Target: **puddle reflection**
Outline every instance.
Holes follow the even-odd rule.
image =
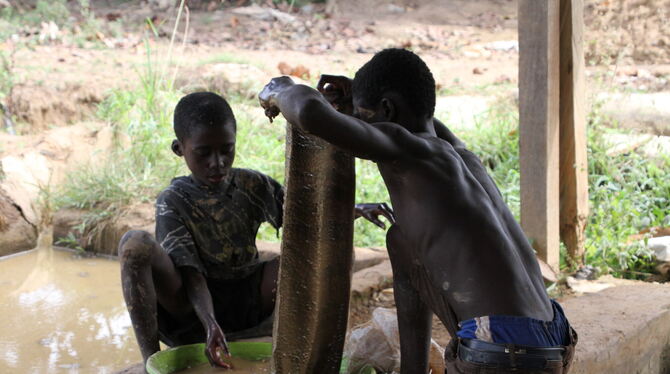
[[[4,322],[0,325],[0,373],[111,373],[141,360],[132,331],[131,324],[121,294],[118,262],[104,259],[81,259],[68,252],[54,251],[49,248],[42,248],[28,253],[0,260],[0,314]]]

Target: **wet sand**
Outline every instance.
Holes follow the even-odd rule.
[[[0,357],[0,373],[108,373],[125,367],[132,363],[141,361],[121,292],[119,262],[100,258],[79,258],[72,253],[41,248],[30,252],[0,260]]]

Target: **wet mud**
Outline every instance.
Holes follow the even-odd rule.
[[[280,374],[339,373],[347,324],[353,257],[353,231],[355,179],[353,158],[327,143],[301,132],[289,124],[287,128],[287,146],[286,195],[280,267],[278,297],[274,330],[273,372]]]
[[[42,247],[32,251],[0,259],[0,315],[2,319],[0,326],[0,373],[96,373],[111,372],[141,360],[121,293],[118,262],[100,258],[81,258],[70,252],[53,250],[49,247]]]

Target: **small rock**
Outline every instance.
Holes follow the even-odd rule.
[[[643,69],[639,69],[637,73],[637,77],[640,78],[649,79],[654,78],[654,76],[649,70]]]
[[[599,281],[581,280],[571,276],[567,276],[566,280],[568,287],[574,291],[580,293],[596,293],[615,286],[615,284],[607,282]]]
[[[473,74],[478,75],[482,75],[486,69],[478,68],[480,67],[475,67],[472,72]]]
[[[366,268],[354,273],[352,281],[352,297],[362,300],[368,300],[374,292],[385,289],[392,285],[393,275],[390,260],[386,260],[381,263],[372,267]]]
[[[595,280],[597,277],[597,273],[598,273],[597,269],[590,265],[580,267],[575,273],[574,276],[575,279],[582,280],[586,279],[591,280]]]
[[[494,80],[494,84],[500,84],[509,83],[512,81],[510,77],[506,75],[501,75]]]
[[[509,40],[507,41],[497,41],[485,44],[484,47],[486,49],[496,51],[501,51],[505,52],[514,51],[518,52],[519,48],[518,41],[516,40]]]
[[[636,67],[632,66],[627,66],[619,68],[618,72],[618,75],[633,76],[638,76],[638,70]]]
[[[396,4],[388,4],[386,7],[386,11],[389,13],[396,14],[400,14],[405,13],[405,9],[403,7],[395,5]]]
[[[654,255],[659,261],[670,262],[670,236],[662,236],[648,239],[647,244],[648,249],[654,252]]]

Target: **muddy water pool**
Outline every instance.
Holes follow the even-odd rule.
[[[265,361],[250,361],[234,357],[230,357],[225,360],[232,365],[232,369],[215,368],[208,363],[203,364],[177,372],[179,374],[227,374],[225,373],[234,374],[270,374],[270,364],[269,359]]]
[[[47,247],[0,259],[0,369],[0,373],[111,373],[141,360],[121,292],[119,262],[101,258],[81,258],[70,252],[55,250]]]

